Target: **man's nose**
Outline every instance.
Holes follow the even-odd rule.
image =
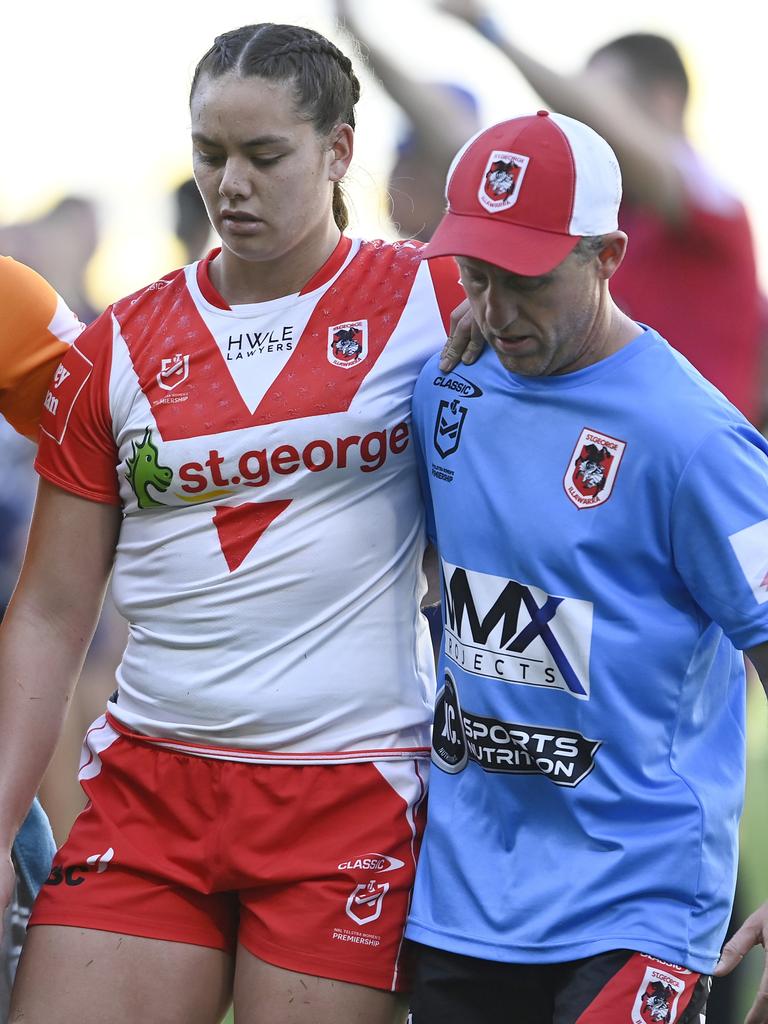
[[[485,317],[486,323],[493,333],[500,333],[511,324],[515,322],[518,316],[518,306],[514,298],[507,291],[491,285],[488,289],[485,298]]]

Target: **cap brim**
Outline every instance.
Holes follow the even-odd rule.
[[[429,242],[422,251],[422,258],[428,259],[440,256],[463,256],[488,262],[510,272],[526,276],[536,276],[548,273],[564,260],[580,241],[580,237],[544,231],[493,219],[487,216],[472,216],[446,213]]]

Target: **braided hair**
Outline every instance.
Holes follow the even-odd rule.
[[[269,80],[290,81],[295,91],[296,104],[300,115],[312,122],[318,134],[324,134],[340,122],[355,127],[354,107],[360,96],[360,86],[349,59],[332,42],[313,30],[293,25],[263,23],[241,27],[218,36],[196,66],[191,87],[191,99],[203,74],[215,78],[230,72],[243,76],[257,76]],[[342,231],[347,227],[349,218],[340,183],[335,181],[333,191],[333,213],[336,224]]]

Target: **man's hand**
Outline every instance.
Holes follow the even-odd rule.
[[[753,946],[760,944],[768,951],[768,901],[751,914],[723,948],[720,959],[713,973],[715,977],[720,977],[729,973],[737,966]],[[768,1024],[768,952],[765,965],[755,1000],[745,1020],[745,1024]]]
[[[465,364],[470,364],[476,361],[485,346],[486,342],[472,316],[469,301],[465,300],[452,312],[450,320],[450,334],[441,353],[439,366],[442,371],[449,372],[461,361]]]

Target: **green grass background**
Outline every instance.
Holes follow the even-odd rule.
[[[741,828],[741,849],[740,878],[743,894],[744,913],[749,913],[768,898],[768,809],[768,704],[765,693],[755,675],[750,680],[747,705],[747,781],[745,807]],[[742,1020],[756,994],[765,961],[765,951],[757,946],[745,959],[738,970]]]

